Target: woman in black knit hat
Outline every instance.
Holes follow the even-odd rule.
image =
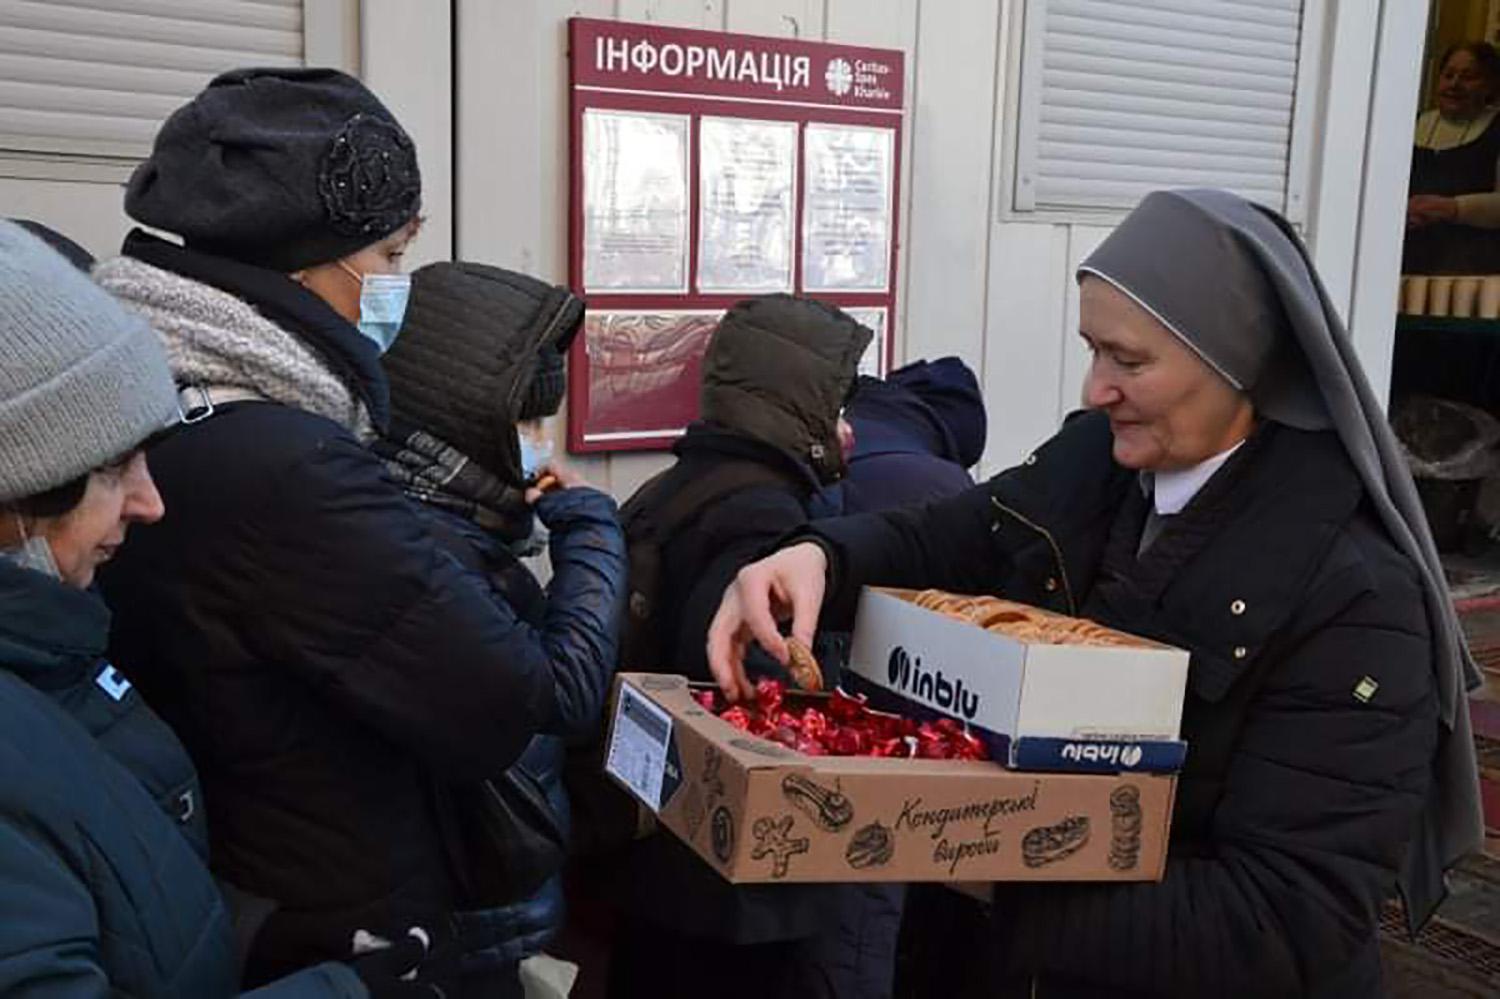
[[[120,256],[97,267],[96,280],[151,321],[167,350],[189,425],[152,453],[158,484],[175,517],[147,530],[100,580],[117,615],[111,641],[115,660],[177,730],[200,767],[208,804],[214,870],[230,892],[250,983],[348,950],[355,927],[388,932],[450,912],[460,903],[454,869],[432,801],[446,788],[471,786],[515,761],[536,733],[565,726],[577,694],[606,682],[591,663],[571,663],[570,684],[558,684],[558,661],[510,654],[517,622],[497,605],[484,581],[448,555],[369,445],[388,424],[388,388],[379,357],[402,325],[407,281],[399,275],[402,253],[419,226],[420,180],[413,143],[380,101],[356,80],[331,69],[252,69],[223,74],[167,121],[126,191],[126,210],[137,221],[181,237],[181,246],[135,230]],[[468,993],[445,980],[440,958],[428,965],[451,999]]]

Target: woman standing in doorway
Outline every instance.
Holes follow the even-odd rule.
[[[1485,42],[1469,42],[1453,46],[1441,59],[1435,107],[1418,117],[1411,171],[1403,271],[1422,274],[1500,274],[1500,152],[1500,117],[1494,102],[1500,94],[1500,52]]]

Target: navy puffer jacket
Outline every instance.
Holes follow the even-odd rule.
[[[0,559],[0,994],[51,997],[149,996],[164,999],[212,999],[238,994],[238,976],[226,907],[197,849],[201,847],[202,814],[193,768],[180,744],[125,680],[101,659],[110,616],[97,598]],[[264,999],[365,996],[367,992],[347,965],[323,964],[254,992]]]

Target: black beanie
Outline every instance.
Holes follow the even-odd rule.
[[[126,189],[125,212],[138,222],[178,235],[189,248],[286,273],[338,259],[385,238],[416,216],[420,206],[420,178],[414,145],[385,106],[357,80],[335,69],[239,69],[216,77],[205,90],[171,115],[158,133],[150,157],[136,169]]]

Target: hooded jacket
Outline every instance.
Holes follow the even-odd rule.
[[[729,466],[757,466],[761,474],[757,483],[736,489],[689,515],[661,546],[657,621],[663,632],[661,668],[700,680],[710,680],[705,651],[706,632],[723,592],[737,570],[762,554],[784,535],[806,524],[818,488],[838,475],[843,467],[835,425],[871,333],[837,310],[817,302],[779,295],[745,301],[728,313],[711,340],[704,366],[704,421],[692,425],[674,449],[677,463],[642,487],[623,509],[628,532],[667,505],[678,491],[725,474]],[[826,886],[735,886],[727,884],[671,836],[656,835],[633,845],[627,862],[617,865],[623,902],[636,917],[680,935],[745,945],[806,939],[834,926],[840,897]],[[766,655],[752,665],[773,674],[780,668]],[[651,904],[665,893],[677,900],[671,908]]]
[[[0,994],[152,997],[167,999],[212,999],[238,994],[238,975],[227,909],[202,859],[202,803],[192,765],[175,737],[102,656],[110,616],[97,597],[0,560],[0,885]],[[364,996],[367,991],[349,967],[327,963],[254,992],[266,998]]]
[[[818,517],[874,511],[946,497],[974,485],[967,471],[982,455],[986,433],[984,405],[974,373],[955,356],[932,362],[918,361],[890,373],[885,379],[861,377],[844,415],[854,431],[854,445],[846,478],[822,491],[817,510]]]
[[[847,469],[838,438],[836,422],[853,386],[859,361],[872,336],[871,331],[837,308],[815,300],[777,294],[748,299],[729,309],[713,333],[704,360],[700,406],[702,419],[772,445],[811,469],[824,485],[838,480]]]
[[[615,665],[625,589],[625,546],[613,499],[587,487],[550,491],[536,502],[537,514],[547,528],[552,576],[546,591],[514,553],[533,517],[522,497],[515,425],[548,351],[559,357],[583,320],[583,303],[568,291],[522,274],[480,264],[443,263],[426,266],[413,274],[413,293],[401,336],[384,358],[395,416],[450,445],[452,469],[432,467],[414,476],[414,437],[377,444],[398,477],[408,477],[407,494],[418,500],[435,534],[457,560],[489,581],[497,611],[515,619],[513,646],[539,658],[562,646],[572,651],[556,672],[584,667],[592,678],[591,696],[579,702],[567,736],[584,740],[597,732]],[[507,906],[462,914],[460,921],[468,968],[511,965],[536,952],[559,930],[563,918],[561,876],[554,876],[533,897]],[[569,804],[561,779],[565,742],[558,736],[538,735],[517,763],[543,788],[564,834],[569,829]]]
[[[387,419],[387,386],[373,345],[317,298],[283,275],[135,236],[127,241],[126,256],[100,265],[94,276],[126,304],[146,314],[164,341],[180,384],[220,379],[259,398],[220,406],[153,449],[152,471],[171,516],[137,532],[99,581],[117,616],[110,642],[115,660],[176,729],[197,762],[208,796],[214,872],[236,890],[247,937],[274,918],[277,932],[257,934],[250,954],[261,977],[318,960],[354,927],[389,931],[451,911],[455,887],[430,806],[431,781],[467,782],[495,773],[516,759],[537,732],[565,727],[594,697],[591,671],[571,662],[571,651],[543,635],[547,656],[515,644],[518,622],[498,608],[485,582],[453,560],[365,442]],[[576,667],[556,676],[558,661]]]

